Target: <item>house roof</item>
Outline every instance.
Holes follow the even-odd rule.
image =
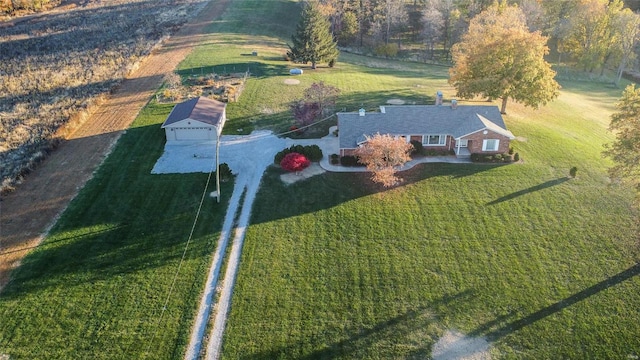
[[[450,135],[457,139],[484,130],[489,130],[513,139],[513,134],[507,129],[497,106],[467,105],[458,105],[455,109],[449,106],[424,105],[381,106],[381,112],[367,112],[364,116],[360,116],[358,112],[338,113],[338,123],[340,142],[340,148],[354,148],[367,136],[372,136],[377,133],[394,135],[443,134]]]
[[[202,123],[218,127],[223,126],[225,119],[225,112],[226,104],[222,102],[204,97],[198,97],[175,105],[171,112],[161,127],[164,128],[168,126],[184,120],[191,120],[198,121]]]

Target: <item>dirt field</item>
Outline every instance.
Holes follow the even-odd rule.
[[[39,244],[44,234],[54,223],[58,217],[104,159],[118,138],[128,127],[162,82],[164,75],[173,71],[198,42],[205,27],[222,13],[230,0],[213,0],[195,17],[186,24],[159,49],[153,53],[127,78],[113,95],[92,114],[89,119],[35,170],[27,178],[16,190],[0,199],[0,289],[8,282],[10,271],[18,266],[21,260],[28,252]]]

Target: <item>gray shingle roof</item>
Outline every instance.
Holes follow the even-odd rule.
[[[225,110],[226,104],[222,102],[204,97],[198,97],[178,104],[174,107],[162,126],[164,128],[169,125],[188,119],[197,121],[214,126],[221,126],[224,122]]]
[[[340,142],[340,148],[356,148],[358,142],[362,140],[364,135],[371,136],[376,134],[405,135],[445,134],[458,138],[486,129],[499,133],[510,138],[514,138],[513,134],[507,130],[502,117],[497,106],[459,105],[454,110],[449,106],[425,105],[402,105],[398,106],[384,106],[384,112],[367,112],[364,116],[360,116],[358,112],[338,113],[338,123]]]

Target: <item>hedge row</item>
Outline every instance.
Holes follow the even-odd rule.
[[[508,153],[500,154],[494,154],[490,155],[488,154],[472,153],[471,158],[472,162],[489,163],[508,163],[516,161],[516,162],[520,160],[520,157],[518,153],[512,155]]]
[[[412,144],[414,148],[412,153],[415,154],[425,156],[440,156],[455,155],[455,151],[453,149],[449,150],[443,149],[445,150],[436,149],[428,147],[424,147],[422,143],[416,140],[412,140],[410,143]]]
[[[323,157],[322,151],[318,145],[310,145],[306,146],[298,145],[294,145],[277,153],[274,158],[274,164],[279,165],[286,155],[290,153],[299,153],[303,155],[312,162],[316,162],[320,161]]]
[[[340,159],[340,164],[343,166],[353,167],[358,166],[365,166],[365,165],[359,162],[359,158],[355,156],[351,156],[347,155],[348,156],[342,156]]]

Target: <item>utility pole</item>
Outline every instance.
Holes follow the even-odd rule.
[[[220,136],[220,130],[216,129],[217,134],[216,149],[216,193],[217,203],[220,203],[220,184],[219,163],[219,158]]]

